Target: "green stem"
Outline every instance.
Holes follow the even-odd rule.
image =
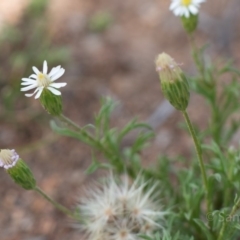
[[[104,144],[97,140],[93,137],[86,131],[80,127],[70,119],[64,115],[62,113],[59,117],[60,120],[65,123],[69,126],[71,126],[75,131],[80,132],[89,140],[88,143],[89,145],[93,146],[98,150],[102,152],[107,158],[112,159],[114,159],[111,157],[116,155],[112,153],[111,150],[105,147]],[[121,159],[117,159],[119,160],[115,161],[115,164],[119,164],[121,163]]]
[[[191,45],[192,51],[192,55],[198,69],[198,70],[202,76],[203,78],[204,76],[204,71],[205,73],[204,67],[201,60],[199,58],[199,50],[196,45],[195,42],[195,40],[193,34],[189,34],[189,41]]]
[[[233,218],[238,209],[239,209],[240,205],[240,197],[233,207],[229,216],[228,215],[228,219],[229,219]],[[231,221],[224,221],[223,225],[222,226],[218,237],[217,240],[223,240],[225,230],[227,226],[227,224]]]
[[[48,201],[59,210],[70,217],[75,218],[76,220],[76,215],[68,209],[62,205],[58,203],[50,197],[43,191],[38,187],[37,186],[33,189],[37,192]]]
[[[97,144],[99,143],[86,131],[77,125],[77,124],[67,117],[65,115],[61,114],[59,117],[60,120],[65,123],[69,126],[71,126],[74,130],[82,133],[89,141],[90,142],[96,145]]]
[[[206,171],[202,156],[202,151],[201,146],[195,132],[188,114],[186,110],[184,111],[182,111],[184,117],[187,124],[188,128],[193,140],[199,163],[201,171],[201,173],[203,180],[204,185],[206,194],[207,196],[207,209],[209,213],[210,211],[210,204],[208,187],[208,183],[207,178]]]
[[[68,125],[72,127],[76,130],[78,131],[82,131],[82,128],[80,127],[70,119],[64,115],[62,114],[59,116],[60,120],[61,120]]]

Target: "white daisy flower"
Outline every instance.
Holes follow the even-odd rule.
[[[205,0],[172,0],[172,2],[170,6],[170,10],[177,16],[183,16],[187,18],[189,18],[190,14],[195,15],[197,15],[199,10],[200,4],[203,2],[205,2]]]
[[[110,240],[140,240],[139,234],[151,234],[156,230],[164,228],[161,223],[162,222],[167,211],[163,211],[160,203],[156,201],[153,193],[156,191],[157,186],[156,184],[146,190],[148,183],[144,182],[140,175],[131,185],[127,177],[122,181],[118,182],[111,175],[108,179],[106,183],[99,187],[92,190],[88,191],[88,196],[82,200],[78,207],[79,211],[84,223],[81,228],[85,230],[91,240],[97,240],[101,239]]]
[[[49,73],[47,73],[48,69],[47,63],[48,62],[44,61],[43,66],[43,70],[42,72],[38,70],[35,66],[32,68],[35,74],[33,74],[28,78],[22,78],[23,83],[22,81],[21,85],[27,85],[27,87],[25,87],[21,88],[21,91],[27,91],[36,88],[34,92],[29,94],[25,94],[25,96],[30,97],[34,95],[35,93],[35,99],[39,98],[41,94],[44,89],[47,89],[56,95],[61,95],[61,93],[58,89],[62,87],[66,86],[67,83],[54,83],[54,81],[61,77],[64,73],[65,69],[61,68],[61,66],[54,67]]]

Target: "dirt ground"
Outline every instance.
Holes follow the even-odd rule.
[[[150,123],[156,131],[156,138],[152,141],[152,145],[142,153],[149,163],[153,165],[159,154],[167,154],[173,157],[180,155],[189,156],[192,143],[187,134],[177,126],[182,117],[164,100],[160,90],[158,77],[155,70],[154,61],[158,53],[166,52],[173,56],[177,62],[183,63],[183,68],[189,75],[193,75],[196,71],[192,62],[187,38],[182,28],[179,20],[168,9],[170,0],[134,0],[130,1],[108,0],[60,0],[50,0],[48,8],[49,20],[49,30],[55,42],[68,46],[71,51],[71,60],[64,67],[67,71],[60,81],[69,83],[62,90],[64,105],[64,113],[81,126],[93,122],[94,114],[99,109],[101,97],[108,95],[120,103],[112,115],[112,125],[118,127],[137,116],[140,120]],[[91,152],[89,147],[72,139],[58,136],[52,132],[48,123],[50,118],[47,113],[43,119],[28,118],[26,114],[20,110],[15,110],[20,123],[14,126],[9,119],[1,119],[0,126],[0,148],[16,148],[23,159],[30,165],[40,187],[55,199],[67,207],[75,206],[82,192],[83,186],[101,173],[97,173],[92,176],[88,176],[83,172],[91,162]],[[76,240],[82,239],[80,232],[72,227],[73,223],[34,192],[23,190],[14,184],[4,171],[0,168],[0,240],[63,240],[67,239]],[[202,5],[199,28],[197,32],[198,42],[202,44],[207,41],[210,45],[208,52],[215,59],[219,54],[223,58],[233,57],[238,67],[240,58],[239,43],[239,15],[240,5],[238,1],[222,1],[209,1]],[[25,6],[27,1],[1,0],[0,5],[0,26],[6,21],[16,24]],[[192,94],[189,108],[189,112],[194,122],[202,127],[208,123],[208,109],[200,97]],[[112,21],[108,28],[101,32],[90,31],[87,24],[92,16],[99,12],[109,12]],[[39,103],[33,98],[29,100],[34,108],[42,111]],[[24,148],[30,143],[32,148]]]

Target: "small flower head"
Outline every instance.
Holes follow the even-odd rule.
[[[12,150],[6,149],[2,149],[4,150],[0,150],[0,167],[2,167],[6,169],[8,169],[14,167],[19,159],[19,156],[13,148]]]
[[[54,81],[61,77],[64,74],[65,70],[59,66],[55,67],[48,73],[47,74],[48,68],[47,63],[48,62],[44,61],[43,66],[43,72],[39,71],[36,67],[32,67],[35,74],[33,74],[28,78],[22,78],[23,83],[22,81],[21,85],[25,85],[28,87],[25,87],[21,88],[21,91],[27,91],[32,89],[36,89],[35,90],[34,92],[29,94],[25,94],[25,96],[30,97],[34,95],[35,93],[35,99],[39,98],[44,90],[48,90],[55,95],[59,96],[61,93],[58,89],[62,87],[66,86],[66,83],[54,83]]]
[[[205,0],[172,0],[172,2],[170,6],[170,10],[177,16],[178,16],[189,18],[190,16],[191,15],[197,15],[199,10],[200,4],[203,2],[205,2]]]
[[[41,73],[36,67],[32,67],[35,74],[33,74],[28,78],[22,78],[23,83],[22,81],[21,85],[28,85],[27,87],[21,88],[21,91],[28,91],[28,90],[36,88],[34,92],[30,94],[25,94],[25,96],[30,97],[34,95],[35,93],[35,99],[39,98],[40,96],[40,101],[44,109],[50,114],[56,116],[60,115],[62,112],[62,102],[61,93],[58,89],[65,86],[67,84],[65,83],[55,83],[54,81],[61,77],[64,74],[65,70],[59,66],[53,68],[50,72],[51,73],[47,73],[48,69],[47,63],[48,62],[44,61],[43,66],[43,70]]]
[[[81,216],[84,221],[83,229],[88,233],[89,239],[94,240],[100,239],[109,240],[139,240],[139,234],[150,234],[154,231],[162,228],[161,222],[166,212],[161,210],[161,205],[157,202],[153,196],[153,193],[156,188],[156,185],[152,186],[149,190],[146,190],[147,184],[142,181],[139,176],[131,185],[126,177],[124,181],[118,182],[111,176],[103,186],[89,192],[88,197],[82,200],[78,207]]]
[[[159,54],[156,60],[156,69],[159,74],[160,82],[163,94],[176,109],[179,110],[183,111],[187,108],[189,99],[189,88],[187,80],[184,74],[178,64],[169,55],[165,53],[161,53],[163,54]]]
[[[0,167],[3,167],[15,182],[16,183],[25,189],[29,190],[34,188],[36,186],[36,182],[34,177],[31,171],[24,161],[21,159],[19,157],[15,150],[4,149],[0,151]]]

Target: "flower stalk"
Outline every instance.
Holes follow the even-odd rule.
[[[77,124],[67,117],[65,115],[61,114],[59,117],[60,120],[66,124],[74,129],[75,131],[80,132],[82,133],[87,140],[86,143],[95,147],[99,150],[103,152],[106,156],[111,156],[111,152],[109,152],[109,150],[105,148],[103,144],[99,141],[97,140],[86,131],[84,129],[77,125]]]
[[[196,45],[194,37],[192,33],[190,33],[188,34],[190,45],[191,45],[192,55],[198,70],[202,77],[204,77],[204,73],[205,71],[204,66],[201,59],[200,58],[199,54],[199,50],[197,46]]]
[[[50,197],[42,190],[37,185],[33,190],[37,192],[44,198],[49,202],[55,207],[62,212],[68,216],[72,218],[77,219],[77,216],[71,211],[65,207],[54,200]]]
[[[190,119],[188,114],[186,110],[182,111],[182,113],[183,115],[194,143],[200,168],[202,177],[205,190],[207,198],[207,211],[210,212],[210,201],[209,196],[208,183],[206,171],[202,156],[202,151],[201,146],[197,137]]]
[[[74,122],[63,114],[62,113],[59,117],[60,120],[65,123],[69,126],[71,126],[74,130],[78,131],[82,131],[82,128],[79,126]]]

